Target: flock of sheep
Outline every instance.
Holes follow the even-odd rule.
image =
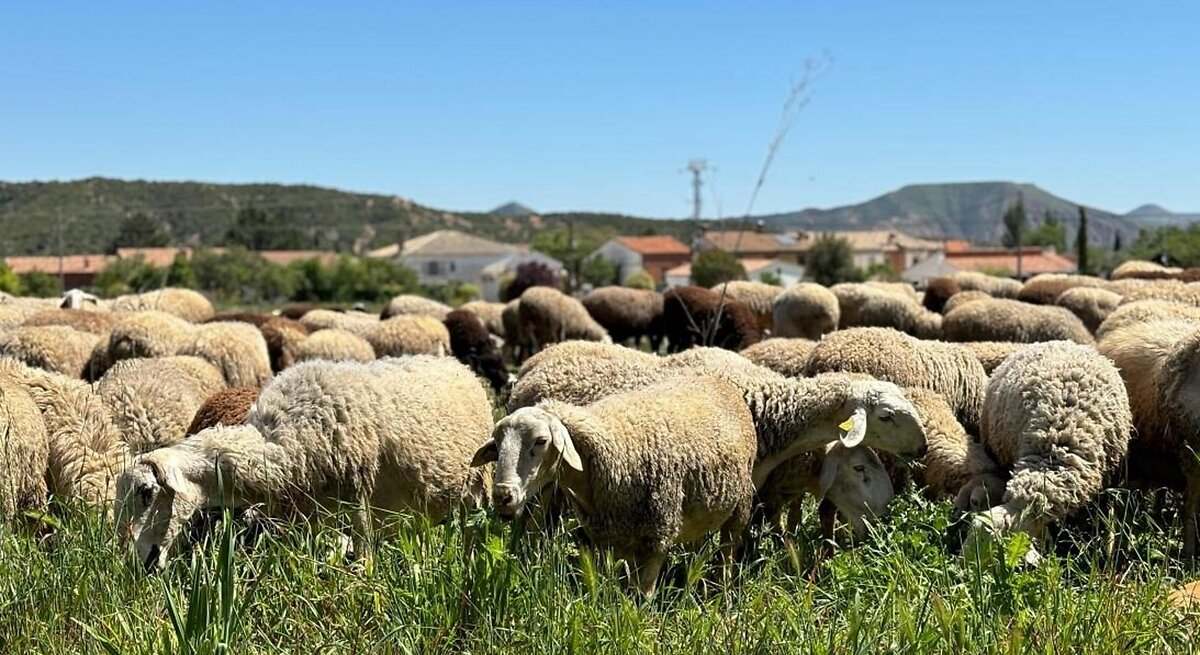
[[[399,295],[378,314],[291,305],[273,313],[218,313],[201,294],[177,288],[104,300],[75,291],[55,300],[0,298],[0,518],[14,520],[55,496],[91,504],[107,513],[150,570],[165,562],[198,517],[215,508],[246,508],[271,516],[313,516],[334,505],[350,507],[352,548],[366,556],[381,512],[412,511],[438,522],[458,507],[487,508],[506,520],[529,511],[573,514],[592,543],[631,563],[639,590],[650,594],[669,550],[719,532],[724,548],[735,549],[752,521],[795,522],[806,494],[819,497],[822,534],[832,538],[839,518],[858,536],[884,512],[902,478],[970,515],[968,544],[1020,530],[1041,544],[1048,526],[1082,509],[1107,487],[1169,488],[1184,492],[1184,557],[1196,556],[1200,479],[1200,285],[1152,264],[1131,261],[1107,279],[1078,275],[1040,275],[1024,283],[972,273],[934,279],[921,295],[906,285],[875,283],[778,287],[752,282],[655,292],[605,286],[578,300],[551,288],[532,287],[510,304],[471,302],[455,310],[425,298]]]

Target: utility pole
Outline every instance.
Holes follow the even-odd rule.
[[[708,168],[707,160],[700,158],[689,160],[687,169],[692,175],[693,205],[693,220],[699,221],[701,216],[702,202],[702,185],[703,187],[702,175]]]
[[[66,290],[65,279],[65,272],[64,253],[63,238],[64,224],[61,207],[56,210],[56,217],[57,245],[59,264],[59,278],[62,289]]]

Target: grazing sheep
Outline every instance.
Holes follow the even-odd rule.
[[[913,470],[914,481],[931,499],[956,498],[972,479],[980,481],[984,475],[1000,476],[997,466],[981,443],[971,435],[956,417],[953,409],[939,393],[921,388],[908,388],[906,393],[920,415],[926,438],[927,452],[921,460],[921,465]],[[999,498],[1003,490],[1002,484],[994,497]]]
[[[944,313],[947,302],[954,296],[963,290],[953,278],[947,277],[936,277],[928,281],[922,303],[925,308],[933,312]]]
[[[186,432],[186,436],[191,436],[211,427],[239,425],[243,424],[260,392],[259,387],[232,387],[217,392],[204,401],[196,413]]]
[[[442,320],[426,315],[400,314],[376,323],[362,335],[371,345],[377,357],[397,357],[407,355],[429,355],[444,356],[450,351],[450,336]]]
[[[940,393],[954,409],[956,416],[970,431],[978,428],[988,380],[982,366],[969,351],[955,344],[920,340],[892,329],[882,328],[853,328],[827,335],[814,349],[805,368],[805,374],[810,376],[830,372],[862,373],[906,387],[924,388]]]
[[[116,478],[128,459],[128,450],[111,417],[108,407],[90,385],[80,380],[25,365],[10,359],[0,359],[0,379],[11,380],[27,391],[37,407],[45,427],[48,443],[48,463],[45,473],[50,494],[62,499],[80,499],[94,506],[107,508],[113,497]]]
[[[59,325],[70,327],[80,331],[100,335],[106,335],[121,316],[108,312],[102,312],[79,309],[51,309],[37,312],[31,315],[22,324],[27,327]]]
[[[1200,323],[1186,320],[1160,320],[1127,325],[1106,334],[1099,344],[1099,350],[1116,364],[1123,379],[1137,433],[1130,447],[1130,474],[1135,484],[1145,477],[1155,488],[1182,478],[1184,495],[1184,555],[1189,558],[1197,556],[1198,524],[1200,517],[1200,436]]]
[[[815,341],[796,338],[770,338],[741,351],[741,355],[753,363],[764,367],[789,377],[802,377],[809,356],[816,345]]]
[[[829,289],[817,283],[798,283],[785,289],[776,297],[773,307],[773,318],[772,329],[774,336],[791,338],[796,337],[817,340],[823,335],[837,329],[840,318],[840,309],[838,299]]]
[[[964,291],[981,291],[993,297],[1013,299],[1017,298],[1023,286],[1020,281],[1004,277],[998,277],[976,272],[958,272],[951,277],[960,287]]]
[[[396,316],[407,315],[427,316],[440,321],[451,311],[450,307],[437,301],[417,295],[404,294],[393,297],[383,309],[380,315],[380,320],[386,320]]]
[[[313,303],[293,303],[284,306],[276,312],[282,317],[299,321],[305,315],[311,311],[321,309],[339,312],[343,309],[333,306],[324,306]]]
[[[471,301],[463,304],[459,308],[473,313],[480,319],[491,334],[502,339],[506,337],[505,324],[503,318],[503,314],[506,307],[505,303],[482,301]]]
[[[13,298],[12,301],[0,303],[0,329],[5,329],[17,327],[23,325],[25,321],[32,316],[46,310],[47,308],[32,304],[20,302],[12,302],[20,299]]]
[[[113,421],[131,452],[137,454],[174,443],[183,439],[198,409],[212,395],[226,387],[222,373],[210,363],[197,357],[172,356],[163,358],[125,360],[115,364],[96,385],[97,392],[112,412]]]
[[[595,289],[582,298],[581,302],[590,315],[608,332],[613,341],[619,343],[631,340],[636,344],[643,337],[649,338],[652,351],[658,351],[663,337],[663,295],[655,291],[615,286],[606,286]]]
[[[940,337],[942,330],[942,315],[925,309],[908,295],[895,290],[857,283],[844,283],[833,286],[830,290],[838,299],[842,314],[838,325],[842,329],[857,327],[890,327],[921,338],[932,339]]]
[[[100,340],[100,336],[64,326],[18,327],[0,334],[0,355],[14,358],[28,365],[81,379],[85,376],[94,351]]]
[[[1092,347],[1062,341],[1031,345],[1013,354],[994,373],[988,386],[981,440],[999,465],[1010,472],[1002,501],[973,518],[972,541],[996,533],[1021,531],[1039,540],[1049,522],[1064,519],[1088,504],[1117,472],[1126,454],[1133,423],[1128,396],[1117,368]],[[1030,551],[1030,559],[1037,559],[1036,551]]]
[[[1138,260],[1127,260],[1114,268],[1110,276],[1112,280],[1133,279],[1174,279],[1182,273],[1182,269],[1175,267],[1165,267],[1153,262]]]
[[[339,329],[351,332],[363,337],[381,321],[377,317],[351,312],[341,312],[325,309],[315,309],[304,314],[298,321],[311,333],[326,329]]]
[[[583,407],[550,400],[519,410],[497,423],[491,441],[481,446],[471,462],[477,467],[494,461],[492,505],[502,518],[513,518],[523,510],[526,501],[554,481],[564,490],[593,544],[612,549],[617,556],[636,565],[637,584],[642,594],[651,595],[667,553],[674,544],[694,542],[719,529],[728,541],[741,535],[749,519],[754,489],[750,473],[755,453],[755,430],[746,406],[737,387],[715,378],[684,377],[635,391],[618,394]]]
[[[0,518],[13,518],[22,510],[41,509],[46,505],[47,495],[48,439],[44,422],[30,394],[12,379],[0,378],[0,402],[5,410],[0,413],[0,475]]]
[[[300,343],[304,341],[309,334],[308,329],[302,324],[295,320],[282,317],[272,317],[258,327],[266,344],[272,371],[278,373],[294,363],[295,353]]]
[[[1142,300],[1164,300],[1188,304],[1194,306],[1200,306],[1200,283],[1195,282],[1185,283],[1170,281],[1172,282],[1157,282],[1141,286],[1130,290],[1123,294],[1122,305]]]
[[[376,354],[371,344],[361,337],[345,330],[337,329],[323,329],[310,334],[295,346],[289,357],[291,362],[296,363],[313,360],[369,362],[376,359]]]
[[[988,341],[972,341],[960,343],[978,359],[984,370],[989,376],[1010,354],[1027,345],[1023,343]]]
[[[677,353],[694,346],[711,346],[734,350],[741,350],[761,340],[762,336],[754,315],[745,305],[727,298],[722,301],[720,295],[710,290],[694,286],[674,287],[664,294],[664,331],[669,343],[669,352]]]
[[[502,313],[502,321],[504,326],[505,340],[503,351],[507,358],[513,362],[520,363],[532,354],[533,350],[528,337],[524,332],[521,324],[519,311],[520,299],[518,298],[507,303]]]
[[[522,334],[527,336],[535,352],[551,344],[576,339],[605,342],[611,340],[606,330],[589,315],[581,302],[557,290],[548,287],[536,286],[528,289],[521,295],[518,310]]]
[[[238,322],[215,322],[200,325],[195,327],[190,338],[184,342],[175,354],[183,356],[196,356],[209,362],[220,370],[227,385],[260,387],[271,378],[272,370],[266,343],[260,331],[251,324]]]
[[[821,501],[827,499],[849,525],[858,540],[867,536],[867,517],[883,516],[894,494],[894,487],[882,460],[872,449],[864,447],[847,448],[836,442],[827,445],[824,449],[804,452],[778,466],[770,475],[763,487],[767,492],[761,495],[766,520],[790,532],[797,527],[805,495],[811,494]],[[833,538],[834,522],[822,514],[822,537],[827,540]],[[787,526],[783,525],[781,518],[787,510]]]
[[[453,359],[419,356],[380,360],[369,364],[310,362],[288,368],[264,388],[243,425],[210,428],[179,443],[139,456],[118,481],[118,525],[134,542],[139,559],[151,570],[164,564],[179,534],[196,514],[206,508],[258,504],[274,515],[313,514],[318,508],[342,505],[353,508],[353,534],[357,552],[367,553],[374,508],[390,511],[411,510],[439,521],[464,498],[481,491],[470,486],[479,479],[468,472],[472,456],[492,431],[492,415],[487,396],[474,374]],[[218,469],[225,488],[218,488]]]
[[[257,327],[261,326],[271,319],[276,317],[272,314],[259,312],[239,311],[230,311],[226,312],[220,312],[202,322],[204,323],[225,322],[239,322],[248,323]]]
[[[1121,296],[1115,292],[1100,288],[1081,286],[1067,289],[1054,302],[1057,306],[1064,307],[1079,317],[1089,331],[1094,333],[1108,316],[1120,305]]]
[[[1083,275],[1046,273],[1037,275],[1029,279],[1023,286],[1016,299],[1027,303],[1047,305],[1054,304],[1058,297],[1066,290],[1079,287],[1098,288],[1102,289],[1108,287],[1108,282],[1098,277]]]
[[[773,324],[774,302],[783,290],[780,286],[755,281],[735,280],[714,286],[710,289],[719,295],[723,294],[725,299],[738,302],[746,306],[756,318],[759,330],[764,332],[772,330]]]
[[[947,314],[959,307],[970,302],[981,300],[989,300],[994,297],[982,291],[968,290],[959,292],[950,298],[945,304],[942,311],[943,315]]]
[[[1096,339],[1102,340],[1111,332],[1133,324],[1161,320],[1188,320],[1200,322],[1200,307],[1176,302],[1161,300],[1142,300],[1121,305],[1110,314],[1099,327],[1096,333]]]
[[[176,316],[158,311],[140,311],[121,317],[113,327],[109,335],[107,353],[109,362],[115,362],[126,359],[163,357],[174,355],[191,336],[193,327],[190,323]]]
[[[63,292],[58,306],[63,309],[95,311],[105,310],[100,299],[96,296],[79,289],[71,289]]]
[[[459,309],[447,314],[444,324],[449,336],[450,350],[456,358],[477,374],[489,381],[494,390],[499,391],[506,386],[509,378],[508,373],[499,350],[492,340],[486,327],[477,315],[467,310]]]
[[[110,304],[111,310],[117,312],[137,312],[156,311],[170,314],[191,323],[201,323],[216,314],[210,301],[201,294],[193,290],[180,288],[165,288],[160,290],[122,296],[113,299]]]
[[[1031,343],[1060,340],[1067,340],[1082,344],[1094,344],[1093,337],[1081,320],[1070,311],[1062,307],[1038,305],[1007,299],[978,300],[959,307],[946,314],[942,325],[944,338],[948,341],[960,342],[971,341],[1005,341]]]

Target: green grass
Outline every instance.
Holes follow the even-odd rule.
[[[402,517],[386,533],[370,566],[344,560],[336,547],[336,532],[319,524],[296,524],[265,537],[254,548],[239,548],[232,521],[157,576],[145,576],[96,514],[65,508],[60,529],[46,538],[24,532],[0,534],[0,651],[17,653],[344,652],[450,653],[800,652],[835,653],[1052,653],[1181,652],[1191,651],[1200,619],[1169,608],[1164,596],[1188,575],[1176,561],[1178,529],[1151,521],[1142,497],[1121,494],[1059,534],[1060,551],[1035,570],[1016,566],[1019,541],[974,565],[945,546],[950,509],[908,493],[867,543],[820,558],[814,516],[786,540],[777,534],[761,534],[743,563],[726,568],[711,543],[692,553],[676,553],[656,596],[648,602],[628,593],[623,567],[601,552],[580,548],[565,527],[554,534],[519,533],[479,512],[435,527]]]

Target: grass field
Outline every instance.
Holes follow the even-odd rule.
[[[551,534],[517,532],[480,512],[436,527],[399,519],[369,565],[341,557],[334,529],[300,524],[263,537],[254,548],[239,548],[235,522],[228,522],[157,576],[144,575],[96,515],[68,509],[52,536],[6,533],[0,539],[0,651],[17,653],[342,652],[450,653],[792,653],[1061,653],[1186,652],[1194,650],[1200,616],[1170,608],[1165,595],[1189,575],[1177,563],[1178,529],[1151,521],[1144,497],[1112,492],[1095,510],[1057,535],[1058,550],[1034,570],[1017,565],[1022,544],[1019,538],[971,563],[946,545],[951,511],[912,492],[898,498],[892,516],[862,545],[820,558],[815,515],[787,539],[777,533],[759,534],[743,562],[728,568],[715,555],[715,544],[675,556],[655,598],[647,601],[626,592],[623,567],[603,554],[580,548],[566,526]]]

